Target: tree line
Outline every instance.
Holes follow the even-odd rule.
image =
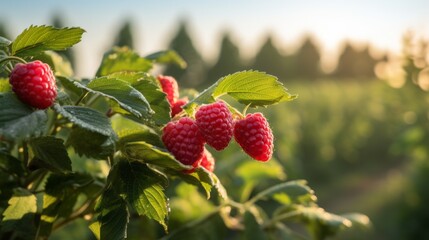
[[[193,40],[188,30],[189,27],[187,21],[181,21],[176,33],[166,48],[176,50],[183,57],[188,64],[187,69],[181,69],[172,65],[166,67],[164,74],[175,76],[182,86],[202,89],[210,85],[221,77],[234,72],[244,70],[253,69],[266,72],[277,76],[280,80],[285,82],[300,81],[316,81],[327,77],[344,81],[353,79],[368,80],[375,78],[374,69],[375,65],[384,59],[374,58],[370,53],[370,48],[368,45],[362,49],[355,48],[350,42],[346,42],[338,58],[338,62],[336,68],[330,73],[323,72],[321,68],[321,53],[313,38],[309,35],[304,37],[299,47],[292,54],[286,54],[282,53],[273,41],[273,36],[268,36],[255,55],[252,59],[243,59],[240,54],[240,50],[236,43],[233,41],[229,32],[222,33],[222,38],[217,59],[214,64],[208,64],[194,45]],[[133,32],[133,26],[131,21],[125,21],[113,40],[113,45],[134,47]],[[55,15],[52,21],[52,25],[58,27],[64,27],[63,22],[59,15]],[[75,57],[72,51],[67,51],[62,53],[74,64]],[[0,22],[0,36],[8,36],[5,27]]]
[[[370,80],[375,78],[374,68],[377,63],[386,59],[377,59],[370,54],[370,46],[368,45],[361,49],[357,49],[349,42],[345,44],[339,56],[337,65],[334,71],[330,73],[323,72],[321,68],[321,55],[320,50],[311,36],[306,36],[296,51],[291,54],[283,54],[274,43],[272,36],[268,36],[255,55],[252,59],[246,60],[241,57],[239,47],[233,41],[229,32],[223,32],[222,38],[217,59],[214,64],[210,65],[206,63],[201,55],[195,47],[188,31],[188,24],[183,20],[179,25],[177,32],[170,42],[168,48],[176,50],[188,63],[188,69],[181,69],[175,66],[168,66],[165,70],[165,74],[176,76],[179,82],[187,87],[202,88],[209,86],[221,77],[234,72],[243,70],[252,69],[263,71],[277,76],[280,80],[285,82],[298,81],[316,81],[327,77],[344,81],[357,79],[362,80]]]

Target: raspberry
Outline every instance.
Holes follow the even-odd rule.
[[[215,161],[211,153],[205,148],[204,147],[204,152],[201,158],[198,160],[193,164],[192,163],[193,168],[189,170],[185,170],[184,173],[189,174],[195,172],[195,169],[200,166],[211,172],[213,172],[215,163]]]
[[[219,151],[227,147],[232,137],[233,133],[233,121],[232,116],[228,108],[224,102],[220,101],[207,105],[201,106],[197,112],[195,116],[197,124],[202,134],[206,140],[207,144]]]
[[[198,127],[193,119],[186,117],[184,117],[174,122],[170,122],[164,127],[163,131],[162,140],[167,149],[172,153],[177,160],[186,165],[192,165],[202,157],[204,150],[204,146],[205,142],[204,139],[199,131]]]
[[[54,75],[48,64],[41,62],[39,60],[25,64],[20,63],[16,64],[10,75],[9,81],[12,86],[12,89],[21,101],[33,107],[40,109],[45,109],[51,106],[54,102],[57,95],[57,89]]]
[[[260,113],[255,113],[253,114],[249,114],[243,119],[236,122],[234,128],[234,137],[236,141],[248,155],[255,159],[263,162],[267,161],[271,158],[273,150],[273,135],[268,123],[264,116]]]
[[[183,110],[182,106],[186,104],[187,102],[188,104],[188,99],[187,97],[185,98],[178,99],[172,106],[171,109],[171,117],[173,117],[179,113]]]
[[[204,154],[199,165],[203,167],[210,172],[214,172],[215,160],[210,152],[206,149],[205,148]]]
[[[178,86],[177,82],[174,77],[168,76],[159,75],[158,78],[159,81],[161,85],[163,92],[166,93],[168,102],[170,103],[170,106],[173,106],[175,102],[176,102],[179,96]]]

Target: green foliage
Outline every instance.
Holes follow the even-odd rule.
[[[0,135],[7,139],[14,140],[18,140],[27,139],[32,136],[39,136],[46,130],[47,116],[46,112],[40,110],[34,111],[28,106],[19,101],[19,99],[14,95],[10,93],[2,93],[0,96],[0,106],[3,106],[0,109]]]
[[[236,168],[237,176],[243,184],[239,201],[235,200],[237,194],[224,186],[222,178],[200,166],[194,169],[179,162],[167,150],[161,140],[162,129],[170,120],[170,106],[155,77],[148,73],[154,65],[172,63],[184,68],[185,61],[174,51],[162,51],[143,57],[128,48],[114,48],[105,55],[94,78],[81,80],[75,79],[69,62],[50,51],[66,49],[80,41],[83,30],[79,28],[56,28],[44,26],[30,26],[13,41],[1,40],[1,47],[6,49],[5,54],[0,56],[4,72],[9,72],[15,62],[35,58],[48,62],[54,68],[58,83],[59,95],[54,105],[45,110],[35,110],[21,103],[9,87],[1,87],[0,102],[0,203],[1,220],[0,239],[48,239],[54,231],[77,219],[83,219],[97,239],[127,239],[128,230],[135,220],[145,222],[145,228],[153,228],[152,232],[157,238],[173,239],[268,238],[274,235],[296,237],[295,230],[288,229],[287,224],[292,220],[306,226],[315,239],[322,239],[337,232],[342,228],[350,228],[353,224],[368,225],[360,215],[339,216],[326,212],[317,205],[315,194],[305,181],[285,181],[286,176],[281,165],[274,160],[268,163],[250,162]],[[221,78],[213,85],[190,101],[187,107],[190,113],[199,105],[212,102],[221,96],[229,95],[245,108],[271,105],[295,99],[297,95],[291,95],[275,76],[256,71],[242,71]],[[262,191],[257,188],[267,179],[273,182]],[[231,105],[230,110],[236,115],[243,115]],[[270,202],[270,208],[266,208],[265,202]],[[194,208],[188,212],[183,207]],[[170,211],[170,201],[174,207]],[[173,215],[176,210],[181,214]]]
[[[11,45],[11,51],[12,55],[20,56],[24,57],[25,56],[37,55],[37,54],[47,50],[64,50],[80,42],[82,35],[85,31],[80,28],[66,28],[58,29],[53,27],[47,26],[31,26],[18,35]]]
[[[133,72],[140,71],[145,72],[152,68],[152,62],[146,58],[140,57],[137,53],[126,47],[118,48],[120,47],[114,47],[111,51],[107,52],[104,56],[101,64],[97,72],[96,76],[104,76],[108,75],[112,73],[123,71],[135,71]]]
[[[239,72],[223,77],[210,87],[205,90],[186,105],[189,106],[194,103],[201,104],[209,103],[222,96],[228,94],[240,103],[254,107],[259,106],[266,106],[285,101],[289,101],[294,99],[298,96],[289,94],[280,82],[278,82],[276,77],[268,74],[256,71],[242,71],[244,72]]]
[[[176,51],[172,50],[168,50],[164,51],[160,51],[146,56],[145,58],[151,60],[155,63],[168,64],[174,64],[183,69],[187,67],[187,63],[185,61]]]
[[[50,136],[41,137],[30,139],[29,145],[34,155],[34,159],[31,161],[49,169],[54,172],[62,173],[66,173],[71,171],[71,161],[69,157],[66,149],[63,143],[63,140]]]
[[[167,200],[164,193],[164,189],[161,184],[165,182],[164,176],[156,173],[148,168],[146,164],[142,164],[137,162],[128,163],[124,161],[120,163],[120,172],[121,178],[124,183],[125,189],[126,199],[135,210],[139,216],[146,216],[157,221],[167,230],[167,226],[165,220],[168,214],[167,205]]]
[[[144,96],[139,91],[134,88],[128,83],[119,79],[106,77],[94,78],[90,83],[89,82],[86,86],[80,83],[76,82],[75,85],[94,94],[98,94],[108,98],[113,101],[117,103],[123,109],[131,113],[139,118],[143,117],[147,119],[152,112],[149,104]]]

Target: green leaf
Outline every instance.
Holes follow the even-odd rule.
[[[96,193],[101,190],[102,186],[93,179],[89,174],[77,173],[66,174],[68,175],[58,174],[51,174],[47,180],[45,187],[45,193],[43,196],[43,207],[38,232],[40,237],[48,238],[51,233],[53,224],[56,219],[63,217],[69,217],[73,212],[79,196],[84,193],[89,198],[94,197],[94,188]]]
[[[4,78],[0,78],[0,94],[3,93],[12,91],[10,90],[12,89],[8,79]]]
[[[60,29],[49,26],[33,26],[33,25],[26,29],[13,41],[12,46],[12,55],[20,56],[23,57],[31,55],[36,55],[41,52],[48,50],[56,50],[54,51],[64,50],[70,47],[79,42],[80,42],[82,35],[85,31],[83,29],[74,27],[75,28],[64,28]]]
[[[170,121],[170,106],[166,98],[166,94],[162,90],[154,77],[147,73],[143,72],[117,72],[109,75],[106,77],[119,79],[130,83],[132,87],[142,93],[149,103],[151,109],[156,113],[152,115],[152,120],[156,123],[160,125],[165,124]]]
[[[25,189],[18,189],[18,192],[9,200],[9,204],[8,208],[4,211],[3,215],[4,217],[2,221],[5,222],[11,220],[18,220],[22,218],[25,214],[30,213],[36,213],[37,210],[36,199],[35,195],[31,194],[32,193]]]
[[[185,225],[177,231],[174,231],[170,234],[161,239],[168,240],[191,240],[189,239],[196,240],[210,240],[231,239],[231,231],[228,231],[228,229],[224,222],[223,218],[216,212],[202,218],[194,220],[196,224],[191,227],[188,227]],[[192,224],[193,222],[189,222]]]
[[[132,85],[132,86],[143,94],[149,103],[151,108],[155,112],[152,116],[152,118],[157,124],[162,125],[167,123],[171,120],[170,115],[170,106],[165,96],[165,93],[160,89],[158,85],[150,81],[146,80],[142,80]]]
[[[367,227],[371,226],[371,222],[369,218],[366,215],[358,213],[347,213],[349,214],[345,214],[339,215],[342,217],[347,219],[352,222],[352,225],[355,226],[355,225],[358,226],[365,228],[369,228]]]
[[[133,114],[139,118],[149,118],[153,112],[148,102],[144,96],[139,91],[134,88],[128,83],[124,81],[118,79],[105,77],[101,77],[93,80],[85,86],[81,83],[75,81],[75,85],[92,93],[99,94],[112,100],[118,103],[120,107]]]
[[[5,48],[9,46],[9,45],[13,42],[8,39],[4,37],[1,37],[0,35],[0,48]]]
[[[71,145],[79,156],[86,155],[84,156],[91,157],[97,159],[105,159],[110,156],[115,152],[115,141],[116,139],[112,136],[108,136],[79,127],[75,127],[71,132],[66,144]]]
[[[82,88],[77,86],[78,85],[74,83],[78,81],[76,81],[67,77],[61,76],[56,76],[57,82],[58,87],[61,88],[67,92],[67,93],[72,94],[76,97],[82,96],[83,90]]]
[[[42,213],[40,218],[40,222],[38,228],[38,236],[41,238],[48,238],[52,231],[52,227],[54,222],[57,218],[58,214],[58,211],[61,205],[60,204],[60,200],[57,198],[53,196],[44,193],[43,198],[43,208]]]
[[[5,232],[9,231],[13,231],[22,235],[27,236],[26,240],[28,237],[34,230],[34,221],[36,210],[37,212],[36,196],[31,193],[25,189],[18,188],[8,202],[9,206],[5,210],[3,213],[3,219],[1,223],[1,230]]]
[[[137,142],[142,141],[157,147],[164,147],[164,146],[158,134],[152,129],[144,125],[138,125],[131,128],[122,129],[122,130],[118,132],[119,142],[118,140],[119,145],[123,146],[124,145],[131,142]]]
[[[8,153],[1,151],[0,152],[0,171],[4,173],[12,174],[16,174],[18,176],[22,176],[25,172],[20,160],[14,157]]]
[[[217,191],[220,198],[224,200],[228,200],[228,197],[227,192],[225,188],[222,184],[220,180],[218,178],[214,173],[212,173],[210,174],[212,178],[214,183],[214,187]]]
[[[167,152],[163,151],[156,147],[150,144],[145,142],[140,141],[138,142],[132,142],[125,144],[121,150],[127,157],[132,160],[150,164],[164,168],[171,169],[178,171],[188,170],[193,167],[184,165],[175,159],[174,156]]]
[[[127,71],[144,72],[149,71],[152,67],[152,62],[149,60],[139,56],[137,53],[126,47],[114,47],[111,51],[107,52],[104,56],[101,64],[97,72],[96,76],[105,76],[115,72]]]
[[[245,227],[244,230],[244,239],[256,239],[261,240],[268,239],[267,236],[263,230],[261,226],[254,215],[251,211],[246,211],[244,214],[243,218]]]
[[[46,168],[56,172],[63,173],[71,171],[71,161],[69,157],[66,149],[63,143],[63,140],[50,136],[41,137],[32,139],[29,143],[30,146],[36,159]]]
[[[97,240],[100,240],[101,236],[100,232],[101,228],[101,223],[98,221],[94,222],[93,222],[89,227],[91,231],[95,236]]]
[[[269,231],[270,239],[274,239],[291,240],[308,240],[308,239],[299,233],[294,231],[286,226],[286,225],[280,222],[277,222],[275,225],[275,229]]]
[[[83,173],[70,173],[66,175],[62,174],[56,174],[52,173],[54,174],[50,174],[45,185],[45,192],[50,195],[57,197],[61,199],[66,199],[69,193],[75,193],[79,190],[82,190],[87,187],[92,183],[96,184],[94,179],[91,175]]]
[[[250,204],[252,204],[256,202],[267,198],[272,197],[281,203],[285,204],[289,204],[293,202],[311,202],[317,200],[313,190],[307,186],[306,181],[300,180],[292,181],[282,183],[271,187],[259,193],[247,202]]]
[[[103,200],[109,202],[108,207],[102,209],[100,214],[98,218],[98,222],[100,223],[100,239],[122,240],[127,238],[127,227],[129,220],[130,215],[128,209],[126,202],[118,196],[110,195],[103,195]],[[105,206],[106,204],[102,204]]]
[[[319,207],[306,207],[301,205],[296,207],[296,211],[300,214],[296,218],[300,221],[306,223],[310,223],[310,228],[315,239],[324,239],[329,236],[336,234],[340,230],[344,228],[348,228],[352,227],[352,222],[346,218],[327,212],[323,209]]]
[[[46,111],[40,110],[34,111],[29,107],[21,102],[13,93],[5,93],[0,95],[0,135],[7,139],[19,140],[28,138],[32,136],[38,136],[42,134],[46,129],[47,117]]]
[[[154,61],[155,63],[170,64],[170,63],[174,64],[183,69],[187,67],[187,63],[185,61],[176,51],[172,50],[166,50],[164,51],[160,51],[146,56],[145,58]]]
[[[190,184],[201,187],[205,192],[208,200],[211,196],[211,190],[213,186],[222,186],[220,185],[216,185],[214,178],[215,175],[210,172],[208,172],[205,168],[201,167],[197,167],[194,172],[189,174],[187,173],[182,172],[178,172],[176,173],[181,179]],[[220,196],[224,198],[224,192],[220,191],[219,192]]]
[[[99,112],[91,108],[86,107],[74,106],[62,106],[55,104],[53,108],[56,112],[60,114],[71,122],[80,127],[84,129],[98,133],[105,136],[114,136],[114,132],[111,126],[110,120],[106,116]]]
[[[151,170],[144,164],[137,162],[120,161],[120,172],[121,178],[125,184],[126,199],[129,203],[136,211],[140,216],[145,215],[149,218],[158,221],[164,228],[167,232],[167,226],[165,221],[168,213],[168,206],[166,197],[163,191],[164,190],[161,184],[164,182],[164,177]]]
[[[278,81],[277,77],[262,72],[254,71],[242,71],[224,77],[220,79],[213,85],[204,91],[198,96],[187,104],[185,107],[187,108],[194,103],[200,104],[213,102],[217,98],[223,95],[228,94],[242,104],[249,105],[253,107],[270,105],[285,101],[289,101],[294,99],[298,96],[289,94],[284,86]]]
[[[273,159],[263,164],[259,162],[253,161],[249,161],[245,162],[238,167],[235,172],[237,176],[243,178],[246,183],[257,183],[269,179],[277,179],[282,180],[286,179],[286,176],[281,165]]]

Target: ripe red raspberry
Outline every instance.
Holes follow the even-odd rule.
[[[195,172],[195,169],[200,166],[211,172],[215,171],[214,170],[215,161],[211,153],[205,148],[204,147],[204,152],[201,158],[198,160],[193,164],[192,163],[193,168],[192,169],[183,171],[184,173],[189,174]]]
[[[184,109],[182,108],[187,102],[188,104],[188,98],[186,97],[184,98],[179,99],[172,105],[171,110],[171,117],[173,117],[182,111]]]
[[[253,114],[247,114],[245,118],[240,120],[235,123],[234,130],[234,137],[236,141],[248,155],[255,159],[263,162],[267,161],[271,158],[273,150],[273,135],[269,125],[267,121],[264,116],[260,113],[255,113]]]
[[[215,164],[215,160],[210,152],[206,149],[205,148],[204,154],[199,165],[203,167],[210,172],[213,172],[214,170]]]
[[[201,106],[197,112],[195,116],[197,124],[202,134],[206,140],[207,144],[219,151],[227,147],[232,137],[233,133],[233,121],[232,116],[226,104],[222,101],[220,101],[207,105]]]
[[[164,127],[163,131],[162,140],[167,149],[174,155],[177,160],[186,165],[192,165],[202,157],[204,150],[204,146],[205,142],[194,120],[187,117],[183,117],[176,121],[170,122]]]
[[[10,75],[9,81],[12,86],[12,89],[21,101],[33,107],[40,109],[45,109],[51,106],[54,102],[57,95],[57,89],[54,75],[48,64],[42,62],[37,60],[26,64],[20,63],[16,64]]]
[[[159,75],[158,78],[159,82],[160,82],[163,92],[166,93],[168,102],[170,103],[170,106],[174,106],[173,105],[177,100],[179,96],[178,86],[177,82],[174,77],[169,76]]]

